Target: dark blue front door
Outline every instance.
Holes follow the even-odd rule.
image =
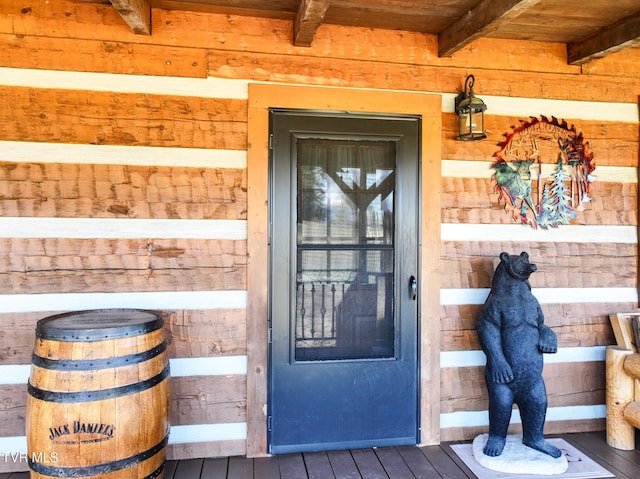
[[[269,441],[270,452],[277,453],[391,445],[415,444],[418,430],[417,313],[416,289],[419,200],[418,178],[419,164],[420,120],[415,117],[387,117],[290,111],[271,111],[271,213],[270,356]]]

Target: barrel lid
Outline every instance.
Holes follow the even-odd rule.
[[[156,311],[136,309],[100,309],[63,313],[47,317],[37,322],[36,333],[36,338],[71,341],[94,341],[114,339],[145,334],[163,327],[164,322],[161,313]]]

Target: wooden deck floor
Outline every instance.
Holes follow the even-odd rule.
[[[383,448],[282,455],[268,458],[250,459],[242,457],[216,458],[168,461],[164,479],[387,479],[475,479],[474,475],[456,455],[447,443],[440,446],[420,447],[387,447]],[[615,475],[616,479],[638,479],[640,475],[640,450],[622,451],[607,446],[604,431],[594,433],[570,434],[560,436]],[[0,473],[0,479],[29,479],[29,473]]]
[[[165,479],[379,479],[472,479],[476,477],[455,454],[449,444],[439,446],[419,447],[389,447],[370,449],[283,455],[252,460],[241,457],[203,459],[197,460],[169,461]],[[640,479],[640,451],[619,451],[607,446],[604,432],[573,434],[560,436],[614,474],[617,479]]]

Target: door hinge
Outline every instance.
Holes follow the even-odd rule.
[[[269,432],[272,432],[272,417],[270,414],[267,419],[267,427]]]
[[[271,151],[273,148],[273,144],[274,136],[275,135],[271,134],[269,136],[269,142],[268,146]]]
[[[270,326],[268,329],[268,344],[272,344],[272,329]]]

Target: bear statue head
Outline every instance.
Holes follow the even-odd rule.
[[[500,255],[501,264],[508,274],[508,275],[517,280],[523,281],[527,281],[530,275],[537,270],[537,266],[529,261],[529,253],[523,252],[519,255],[511,255],[503,251]]]

